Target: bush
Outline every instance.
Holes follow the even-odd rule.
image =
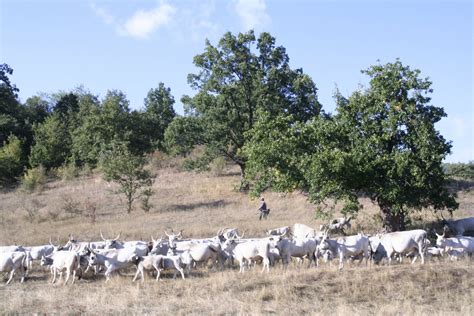
[[[17,181],[17,177],[21,174],[23,168],[22,159],[22,155],[21,142],[19,138],[15,136],[10,136],[7,141],[0,149],[0,187],[9,185]]]
[[[55,172],[56,176],[60,178],[64,181],[69,181],[79,176],[79,169],[75,164],[71,162],[71,163],[64,164],[56,169]]]
[[[30,192],[37,191],[41,191],[46,181],[46,176],[44,167],[40,165],[40,166],[29,169],[26,171],[22,178],[21,184],[23,189],[26,191]]]

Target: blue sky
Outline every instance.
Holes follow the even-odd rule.
[[[197,71],[192,64],[193,56],[203,52],[205,38],[215,44],[226,31],[243,32],[253,28],[257,32],[268,31],[286,48],[292,68],[301,68],[313,78],[319,90],[319,99],[326,111],[331,112],[335,106],[332,97],[336,85],[345,96],[367,82],[367,78],[359,72],[377,62],[393,62],[398,56],[404,64],[422,70],[422,76],[430,78],[433,82],[432,104],[443,107],[449,116],[436,125],[443,135],[453,142],[453,152],[445,161],[453,162],[474,160],[473,43],[473,3],[468,0],[335,1],[285,0],[185,0],[181,1],[149,0],[95,0],[0,0],[0,62],[9,64],[14,70],[12,80],[20,90],[20,97],[22,101],[35,94],[70,90],[81,85],[103,98],[108,89],[119,89],[126,93],[133,109],[142,108],[147,92],[162,82],[170,88],[177,102],[175,107],[178,113],[182,113],[181,95],[194,93],[187,83],[187,74]]]

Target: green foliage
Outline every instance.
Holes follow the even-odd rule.
[[[146,130],[143,136],[148,138],[149,145],[151,151],[164,149],[164,137],[165,131],[168,126],[173,120],[176,115],[172,105],[176,102],[171,94],[170,88],[166,88],[163,83],[160,83],[158,87],[149,91],[145,100],[145,110],[143,114],[144,123],[146,127]]]
[[[61,166],[56,169],[55,172],[58,177],[64,181],[70,181],[79,176],[80,170],[75,164],[74,162],[68,162],[70,163],[65,163]]]
[[[31,152],[29,157],[30,165],[34,167],[41,165],[48,169],[58,167],[62,165],[70,155],[71,139],[68,128],[60,115],[55,114],[49,117],[42,124],[36,124],[33,126],[34,132],[34,144],[31,149]]]
[[[164,137],[165,148],[170,154],[186,156],[191,152],[196,145],[201,145],[203,133],[203,129],[200,123],[200,119],[194,116],[176,116],[168,126],[165,132]]]
[[[470,161],[469,163],[449,163],[443,165],[446,174],[449,178],[460,179],[470,181],[474,181],[474,161]]]
[[[145,137],[140,132],[140,119],[130,113],[129,106],[129,102],[123,92],[116,90],[108,91],[102,103],[98,101],[97,97],[89,93],[85,93],[79,97],[79,111],[77,115],[77,127],[71,132],[72,138],[72,146],[71,153],[72,159],[78,165],[88,164],[93,167],[97,165],[102,151],[109,150],[114,142],[119,142],[128,144],[130,150],[136,154],[142,153],[143,146],[133,147],[133,144],[137,144],[140,138]]]
[[[8,139],[3,145],[0,149],[0,187],[4,187],[12,184],[16,182],[18,177],[21,173],[23,169],[22,154],[22,146],[21,142],[19,138],[13,135],[11,135]]]
[[[20,103],[17,99],[19,90],[15,85],[11,83],[9,76],[13,75],[13,70],[8,64],[0,64],[0,144],[4,144],[11,135],[15,135],[22,140],[23,150],[22,152],[26,155],[32,139],[31,121],[25,108]]]
[[[207,149],[206,154],[211,157],[210,161],[217,156],[224,156],[239,165],[244,175],[247,159],[241,150],[248,140],[246,132],[251,131],[258,119],[258,115],[264,111],[272,117],[280,115],[291,115],[292,123],[306,121],[319,114],[320,108],[316,95],[317,90],[311,78],[303,73],[301,69],[292,70],[289,66],[289,58],[284,47],[275,45],[275,40],[269,33],[262,33],[257,40],[253,31],[235,36],[230,33],[224,35],[216,47],[207,42],[204,53],[194,57],[194,63],[199,69],[199,73],[188,75],[188,83],[199,92],[192,98],[185,96],[182,100],[190,114],[199,118],[203,134],[200,139]]]
[[[251,140],[243,149],[249,159],[248,178],[254,185],[254,193],[258,194],[269,186],[278,191],[290,191],[301,189],[308,192],[310,200],[323,205],[329,198],[344,204],[343,213],[355,213],[361,208],[357,198],[362,194],[369,197],[380,206],[385,228],[392,230],[404,229],[405,215],[413,209],[431,207],[435,209],[454,209],[458,206],[453,196],[446,191],[442,160],[450,151],[451,146],[433,126],[445,115],[443,109],[429,104],[430,80],[419,78],[420,70],[413,70],[397,62],[373,66],[364,72],[371,77],[369,89],[354,92],[348,99],[336,92],[337,115],[315,118],[305,124],[294,124],[284,116],[272,120],[270,115],[263,116],[252,131]]]
[[[146,160],[143,156],[136,156],[132,154],[124,143],[114,142],[110,149],[103,152],[101,156],[100,165],[104,174],[104,178],[108,181],[113,181],[119,185],[119,193],[123,193],[127,200],[127,214],[132,211],[134,201],[144,195],[149,197],[153,191],[150,191],[154,181],[154,177],[149,171],[144,168]]]
[[[24,174],[22,178],[21,184],[23,189],[28,192],[39,191],[41,191],[46,181],[46,172],[44,167],[40,165],[36,167],[28,169]]]
[[[77,117],[77,122],[78,126],[71,132],[72,144],[71,153],[72,159],[77,165],[82,165],[86,164],[93,167],[97,165],[104,141],[105,142],[102,122],[100,118],[101,109],[100,108],[100,103],[96,96],[89,93],[82,95],[79,99],[79,111]]]

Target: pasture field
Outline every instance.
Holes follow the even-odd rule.
[[[131,282],[134,269],[129,269],[105,284],[103,276],[86,278],[66,286],[48,284],[49,272],[36,264],[25,284],[19,284],[17,277],[10,286],[0,285],[0,313],[53,313],[66,314],[79,313],[192,314],[370,314],[397,315],[401,314],[472,315],[474,311],[474,261],[467,259],[458,262],[432,261],[423,266],[418,263],[412,266],[407,262],[389,267],[384,265],[346,265],[342,272],[337,271],[337,264],[308,268],[292,263],[286,272],[278,265],[263,275],[258,268],[239,275],[237,268],[216,271],[201,267],[185,280],[173,280],[165,273],[162,281],[156,282],[148,275],[144,284]],[[7,245],[16,243],[30,246],[48,243],[50,237],[56,242],[66,243],[68,234],[73,234],[79,240],[100,240],[100,231],[110,238],[121,232],[121,238],[126,240],[155,238],[163,235],[165,230],[183,230],[183,237],[213,237],[219,229],[225,227],[237,227],[248,236],[262,236],[265,229],[302,223],[318,228],[323,221],[314,218],[314,208],[301,193],[287,194],[268,193],[264,195],[271,212],[268,220],[259,221],[257,213],[259,202],[235,190],[239,182],[239,176],[233,167],[218,177],[208,172],[200,174],[181,171],[175,168],[157,169],[158,176],[154,186],[155,194],[150,201],[153,207],[149,213],[145,213],[138,207],[128,216],[120,196],[114,194],[115,186],[104,181],[97,175],[82,178],[66,182],[54,181],[47,183],[41,192],[31,194],[15,191],[0,193],[0,244]],[[378,208],[367,200],[363,200],[364,209],[353,222],[351,232],[375,233],[379,228]],[[460,209],[455,213],[455,217],[474,216],[474,192],[470,189],[459,192]],[[430,211],[425,210],[412,215],[413,226],[429,229],[436,218]]]

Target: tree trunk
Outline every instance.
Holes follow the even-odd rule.
[[[241,170],[241,181],[239,191],[242,192],[247,192],[249,189],[249,183],[246,181],[245,176],[245,165],[244,163],[240,163],[238,164]]]
[[[382,222],[384,229],[388,232],[401,231],[405,230],[405,213],[402,211],[395,213],[391,206],[383,202],[379,202],[379,206],[381,211]]]

